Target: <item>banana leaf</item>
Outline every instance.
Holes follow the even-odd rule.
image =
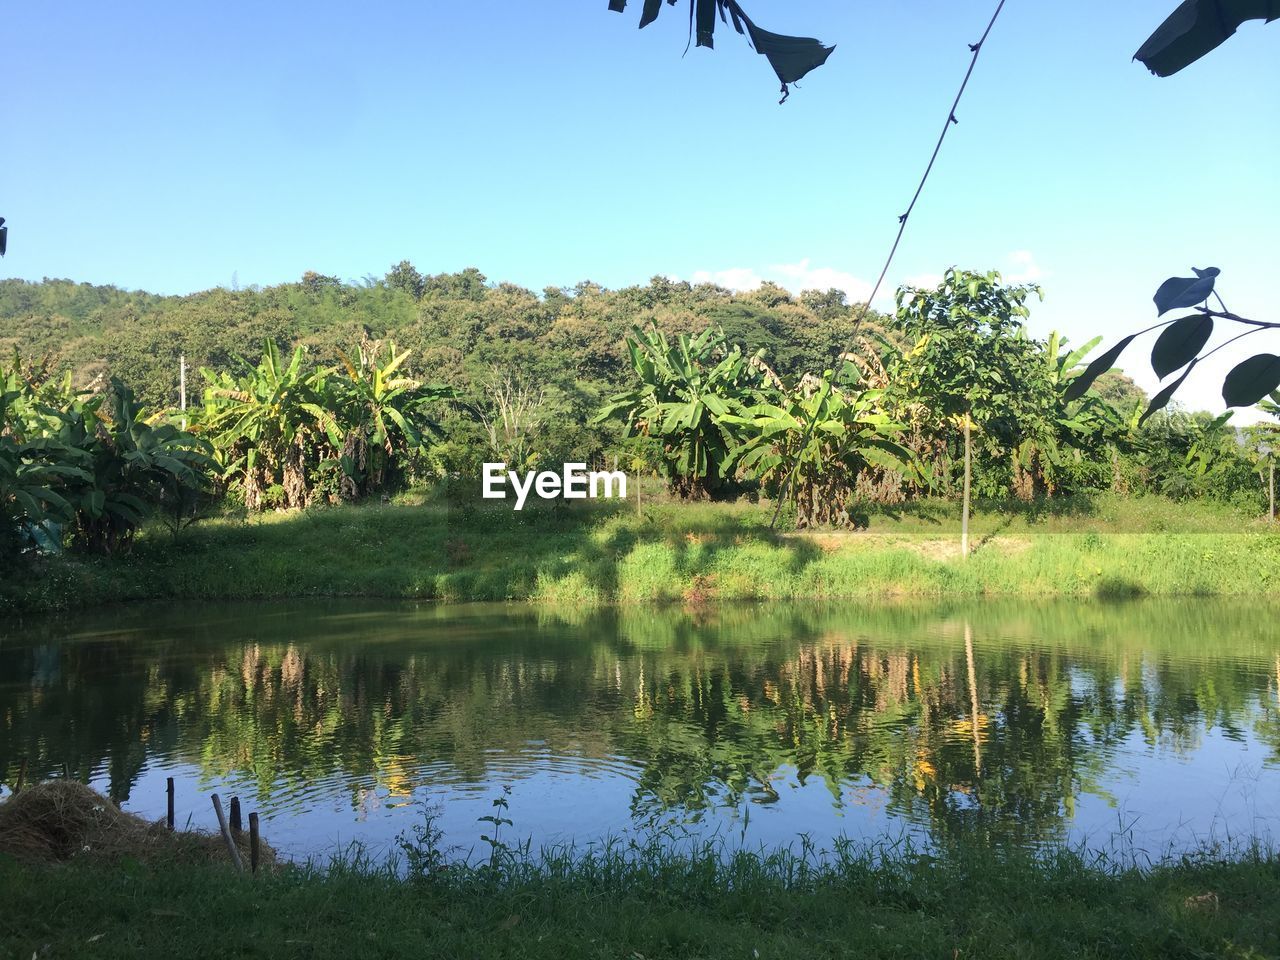
[[[739,34],[746,35],[756,52],[766,57],[781,83],[782,103],[788,98],[790,85],[825,63],[835,48],[816,39],[778,34],[759,27],[748,16],[736,0],[689,0],[690,41],[700,47],[714,48],[714,35],[717,13],[721,22],[732,25]],[[661,0],[645,0],[639,28],[645,28],[656,19],[661,10]],[[609,0],[609,10],[616,12],[625,12],[626,0]],[[669,5],[675,5],[676,0],[667,0]]]
[[[1184,0],[1141,46],[1134,56],[1156,75],[1166,77],[1176,73],[1198,60],[1226,41],[1247,20],[1260,19],[1268,23],[1280,17],[1280,0]]]

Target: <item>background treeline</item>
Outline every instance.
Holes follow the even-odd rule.
[[[166,410],[177,424],[180,356],[186,358],[190,424],[214,465],[210,494],[228,493],[249,507],[294,506],[381,494],[422,477],[474,478],[482,460],[505,459],[521,469],[573,460],[608,464],[618,457],[632,470],[657,473],[681,496],[776,495],[790,476],[792,507],[810,522],[847,522],[849,514],[813,505],[956,494],[964,455],[957,417],[974,423],[974,493],[985,498],[1052,496],[1098,490],[1216,499],[1265,510],[1265,456],[1256,441],[1221,417],[1172,410],[1138,423],[1145,396],[1118,371],[1104,375],[1083,399],[1064,396],[1081,356],[1055,337],[1044,343],[1027,336],[1022,293],[1010,300],[995,275],[948,274],[948,295],[970,313],[1005,309],[1000,323],[982,318],[963,331],[920,311],[858,317],[838,290],[791,293],[770,283],[746,294],[655,277],[648,285],[609,290],[590,282],[535,292],[507,283],[493,284],[477,270],[426,276],[404,261],[381,278],[352,283],[309,272],[297,283],[169,297],[59,280],[0,282],[0,350],[11,356],[10,407],[26,406],[26,435],[6,424],[10,442],[31,442],[40,392],[59,378],[64,407],[78,390],[113,398],[99,407],[104,424],[127,406],[140,431]],[[949,359],[967,350],[985,366],[976,379],[1001,382],[959,402],[939,392]],[[706,420],[686,430],[671,411],[702,417],[698,391],[712,394]]]
[[[381,279],[352,283],[308,272],[298,283],[237,290],[219,288],[186,296],[160,296],[62,280],[0,281],[0,352],[32,358],[54,355],[82,388],[106,383],[111,375],[130,385],[141,403],[154,410],[178,405],[179,356],[187,356],[189,397],[197,404],[204,386],[198,368],[236,371],[238,356],[256,363],[268,339],[286,354],[301,344],[315,366],[339,364],[341,352],[353,356],[363,341],[390,339],[412,355],[408,365],[413,374],[454,388],[463,403],[485,401],[503,377],[543,395],[542,442],[547,459],[599,457],[617,429],[587,424],[606,395],[627,385],[631,374],[623,337],[633,325],[654,322],[670,335],[720,325],[729,341],[764,349],[779,371],[802,372],[829,366],[850,341],[855,320],[840,291],[807,292],[798,298],[769,283],[748,295],[655,277],[648,286],[611,291],[587,281],[571,289],[548,288],[539,294],[509,283],[492,284],[476,269],[430,276],[402,262]],[[457,443],[477,442],[482,429],[472,421]],[[455,412],[447,424],[458,428],[467,417]]]

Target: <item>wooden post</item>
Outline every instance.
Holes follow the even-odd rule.
[[[28,767],[28,758],[24,756],[20,759],[19,771],[14,789],[14,793],[20,792],[23,788]]]
[[[187,402],[185,352],[180,355],[180,408],[182,413],[181,422],[181,426],[183,430],[187,430],[187,420],[186,416]]]
[[[212,802],[218,822],[219,828],[233,864],[239,872],[243,872],[243,865],[238,850],[228,826],[227,820],[219,797],[216,793],[212,795]]]
[[[230,829],[237,834],[242,832],[243,828],[240,799],[237,797],[232,797],[230,803]]]
[[[251,871],[256,874],[260,860],[260,845],[259,816],[257,812],[250,812],[249,817],[250,847],[251,853]]]
[[[62,764],[63,779],[67,780],[71,779],[69,765],[65,760]]]
[[[1275,523],[1275,462],[1273,457],[1269,464],[1269,519],[1271,523]]]
[[[173,777],[168,777],[166,786],[167,802],[167,810],[166,823],[168,831],[173,831],[175,826],[175,783]]]

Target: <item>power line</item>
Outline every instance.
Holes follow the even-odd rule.
[[[951,127],[959,123],[956,112],[986,42],[1007,0],[1000,0],[979,41],[969,45],[972,56],[964,77],[950,109],[924,172],[906,211],[898,217],[899,226],[894,240],[875,285],[856,316],[853,334],[856,335],[891,266],[902,239],[911,214],[920,198]],[[775,529],[799,464],[799,459],[785,478],[770,526]],[[811,417],[800,446],[802,451],[812,437],[816,419]],[[850,340],[850,353],[856,344],[856,340]]]

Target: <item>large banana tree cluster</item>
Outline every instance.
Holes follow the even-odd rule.
[[[761,352],[748,356],[741,347],[729,344],[720,330],[709,328],[695,337],[683,335],[671,341],[659,329],[635,330],[628,336],[628,349],[638,385],[611,398],[595,419],[622,419],[626,436],[647,439],[657,445],[659,466],[672,492],[684,499],[717,495],[734,477],[754,478],[772,495],[783,495],[795,507],[798,525],[851,523],[849,504],[856,497],[859,480],[880,469],[912,474],[919,472],[909,451],[895,439],[902,429],[885,411],[883,391],[860,388],[856,369],[848,362],[840,378],[827,371],[820,377],[806,376],[790,388],[766,365]]]
[[[16,359],[0,380],[0,552],[0,563],[9,563],[41,546],[56,549],[66,541],[87,552],[109,555],[127,547],[143,524],[158,514],[179,525],[199,509],[201,498],[210,492],[213,461],[208,443],[174,425],[162,414],[149,416],[136,402],[129,387],[113,379],[107,392],[92,394],[74,390],[68,377],[59,382],[46,377],[44,368],[23,367]]]
[[[648,438],[657,448],[657,466],[672,491],[686,500],[716,495],[732,477],[743,439],[743,411],[756,402],[771,375],[759,356],[747,357],[739,346],[728,344],[722,332],[711,327],[696,336],[681,334],[673,341],[655,327],[648,330],[633,329],[626,339],[630,362],[639,382],[634,388],[611,397],[592,422],[622,419],[626,437]]]
[[[884,390],[859,388],[853,383],[838,385],[830,370],[819,377],[808,375],[792,390],[777,389],[736,418],[747,438],[741,446],[740,468],[759,479],[763,487],[774,496],[785,496],[795,511],[797,528],[816,525],[851,526],[859,522],[850,507],[859,497],[859,484],[874,479],[877,472],[922,477],[917,461],[906,446],[897,441],[905,428],[885,411]]]
[[[670,339],[658,329],[633,330],[626,340],[637,385],[609,399],[594,420],[621,419],[625,437],[645,441],[672,493],[686,499],[723,494],[733,481],[754,480],[765,494],[785,502],[794,512],[797,525],[858,525],[857,502],[892,502],[949,486],[954,467],[951,440],[963,430],[967,491],[972,457],[971,434],[980,434],[984,482],[1000,484],[990,495],[1045,496],[1067,486],[1113,482],[1120,454],[1133,452],[1137,413],[1121,412],[1096,393],[1073,387],[1085,373],[1080,364],[1098,341],[1070,351],[1057,333],[1044,342],[1028,337],[1022,324],[1025,298],[1036,288],[1002,286],[998,276],[950,271],[938,291],[905,291],[901,313],[911,346],[863,342],[857,352],[841,356],[841,370],[805,375],[789,386],[770,369],[760,352],[751,356],[716,329]]]
[[[196,429],[210,438],[219,454],[223,478],[240,492],[248,509],[305,507],[319,495],[352,500],[384,490],[403,475],[410,458],[425,453],[431,441],[442,434],[431,410],[450,396],[449,390],[414,379],[402,371],[410,352],[374,343],[362,346],[355,360],[343,356],[341,368],[308,366],[304,348],[298,347],[286,363],[275,343],[268,341],[257,365],[241,360],[239,374],[202,369],[206,384],[203,412],[197,418]]]

